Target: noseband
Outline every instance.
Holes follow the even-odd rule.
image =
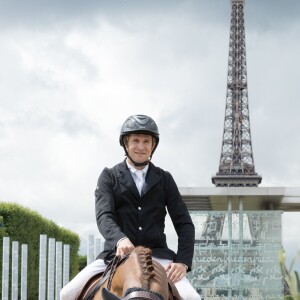
[[[137,290],[130,292],[129,292],[123,300],[139,299],[148,300],[164,300],[162,296],[156,294],[156,293],[148,291],[142,290],[135,291]]]

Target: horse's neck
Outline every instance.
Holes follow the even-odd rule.
[[[147,288],[147,282],[144,277],[142,268],[137,253],[133,252],[129,259],[126,270],[124,267],[124,291],[128,288],[132,287]]]
[[[125,263],[119,266],[114,276],[112,288],[111,286],[111,291],[117,295],[122,296],[127,289],[134,287],[140,288],[144,288],[145,283],[143,278],[143,274],[136,253],[132,253]]]
[[[162,296],[166,299],[168,299],[168,281],[165,269],[158,263],[152,260],[152,254],[151,250],[143,247],[139,247],[135,249],[136,258],[135,262],[140,274],[140,281],[142,289],[151,291],[156,292]]]

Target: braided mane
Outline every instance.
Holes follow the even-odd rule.
[[[141,268],[145,279],[148,280],[155,277],[154,266],[153,267],[152,257],[152,253],[151,249],[142,247],[137,247],[135,250],[135,251],[140,262]]]

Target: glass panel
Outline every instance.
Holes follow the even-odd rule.
[[[196,238],[192,272],[187,275],[193,285],[202,296],[207,300],[232,299],[245,300],[253,299],[257,300],[262,299],[283,299],[283,289],[282,278],[279,266],[278,257],[278,253],[282,246],[281,233],[281,211],[245,211],[242,213],[236,212],[232,213],[224,212],[210,212],[192,211],[190,213],[196,228]]]

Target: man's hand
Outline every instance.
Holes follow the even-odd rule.
[[[187,271],[187,269],[185,265],[181,263],[169,263],[165,268],[165,269],[167,273],[167,277],[174,283],[178,282],[179,281],[186,275]]]
[[[128,238],[123,238],[125,239],[120,240],[117,245],[116,254],[117,256],[121,256],[121,257],[131,253],[134,249],[135,248],[134,246]]]

